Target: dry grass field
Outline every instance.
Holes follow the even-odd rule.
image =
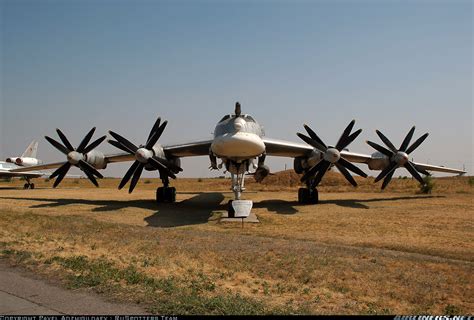
[[[337,173],[329,173],[320,189],[320,205],[299,205],[296,200],[297,177],[288,171],[271,177],[263,184],[248,183],[245,197],[254,201],[254,211],[260,220],[259,224],[221,223],[219,218],[232,195],[229,191],[229,181],[222,179],[180,179],[172,184],[178,188],[177,204],[156,204],[153,199],[158,179],[142,179],[133,194],[116,190],[119,179],[100,180],[101,188],[97,189],[84,179],[68,179],[56,191],[50,188],[52,182],[36,179],[36,190],[21,190],[22,181],[0,182],[0,242],[2,260],[23,267],[75,290],[93,290],[113,299],[141,304],[151,312],[174,314],[404,314],[473,314],[474,308],[473,182],[470,177],[436,178],[432,194],[419,194],[417,182],[410,179],[395,179],[384,193],[379,190],[380,184],[372,185],[373,179],[361,180],[357,190],[347,185]]]

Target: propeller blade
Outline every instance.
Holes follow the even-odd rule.
[[[168,168],[172,169],[171,170],[180,172],[184,170],[180,167],[171,162],[164,159],[158,157],[154,157],[154,159],[160,162],[160,163]]]
[[[382,190],[386,188],[386,187],[389,183],[390,182],[395,171],[396,170],[392,170],[392,171],[388,173],[383,182],[382,185],[381,190],[382,188]]]
[[[355,120],[352,120],[345,129],[339,139],[337,143],[335,148],[339,150],[339,151],[342,150],[343,147],[341,147],[344,143],[350,134],[354,126],[355,122]]]
[[[339,149],[338,150],[341,151],[345,148],[350,144],[359,136],[362,131],[362,129],[359,129],[353,133],[346,138],[339,147],[341,148]],[[336,148],[337,149],[337,145]]]
[[[99,145],[105,140],[107,136],[103,135],[105,136],[103,136],[96,140],[84,149],[83,152],[85,154],[91,151],[97,147]]]
[[[71,166],[72,165],[68,162],[59,169],[61,169],[57,176],[57,177],[53,185],[53,188],[56,188],[63,179]]]
[[[73,151],[75,150],[72,146],[71,144],[66,137],[58,127],[56,130],[58,135],[66,148],[70,150],[68,151]]]
[[[99,172],[91,165],[85,161],[84,160],[80,160],[79,163],[79,167],[84,171],[88,170],[87,171],[92,174],[93,174],[98,177],[102,179],[103,177],[103,175]]]
[[[420,184],[424,185],[425,183],[423,179],[419,174],[413,165],[409,160],[405,165],[404,165],[407,170],[412,174],[412,176],[420,182]]]
[[[157,130],[153,136],[147,141],[146,146],[147,149],[151,149],[154,146],[161,136],[168,122],[166,121],[165,120]]]
[[[307,181],[308,179],[316,174],[316,172],[318,172],[325,162],[330,163],[325,160],[321,160],[321,161],[311,168],[301,177],[300,181],[303,182]]]
[[[367,174],[359,168],[350,162],[345,159],[341,157],[338,162],[346,168],[355,173],[365,178],[367,178]]]
[[[429,133],[426,133],[423,135],[414,142],[406,151],[407,154],[409,154],[415,150],[424,140],[428,137]]]
[[[174,179],[176,179],[176,177],[172,171],[167,167],[158,161],[158,158],[150,158],[149,160],[149,164],[151,165],[161,173],[162,172],[166,173],[168,176]]]
[[[370,141],[366,141],[367,145],[368,144],[375,149],[385,155],[389,157],[391,157],[393,156],[393,152],[378,144]]]
[[[135,154],[138,149],[138,147],[136,146],[128,140],[120,135],[112,131],[109,131],[110,134],[120,143],[125,147],[131,150],[133,155],[134,154]]]
[[[66,155],[70,152],[66,147],[60,144],[60,143],[53,139],[47,136],[45,136],[45,139],[57,149],[61,152]]]
[[[109,143],[115,147],[124,151],[133,155],[136,154],[133,151],[127,148],[118,142],[114,140],[108,140],[108,144]]]
[[[325,148],[321,151],[325,151],[327,150],[327,146],[325,144],[317,135],[310,127],[305,124],[304,123],[304,127],[307,132],[311,138]]]
[[[431,176],[430,172],[426,171],[428,170],[423,169],[418,166],[414,164],[413,165],[418,172],[426,176]]]
[[[335,165],[338,169],[344,176],[354,187],[358,185],[352,176],[346,168],[341,164],[337,162],[336,161]]]
[[[133,174],[140,163],[136,160],[130,167],[121,181],[118,187],[119,190],[123,188],[129,180]]]
[[[377,135],[380,137],[380,138],[385,144],[390,149],[395,153],[398,151],[386,136],[378,130],[376,130]]]
[[[91,139],[94,133],[96,128],[94,126],[83,139],[78,147],[76,151],[82,153],[87,145]]]
[[[143,163],[139,163],[139,164],[133,175],[129,188],[129,193],[132,193],[140,177],[144,167],[144,165]]]
[[[52,179],[59,175],[61,172],[66,171],[66,173],[69,169],[71,165],[69,162],[65,162],[64,164],[57,169],[50,175],[49,179]]]
[[[381,171],[379,175],[375,178],[374,182],[378,182],[379,181],[383,178],[390,172],[393,170],[395,170],[397,166],[397,163],[393,162],[391,162],[388,166]]]
[[[325,162],[321,167],[321,168],[316,176],[314,180],[314,187],[318,186],[322,179],[325,174],[329,168],[330,166],[330,162],[326,161]]]
[[[413,126],[410,130],[405,138],[402,143],[399,149],[399,151],[401,151],[405,152],[405,151],[409,144],[413,136],[415,130],[415,126]]]
[[[155,122],[155,123],[150,131],[149,135],[147,139],[147,143],[149,141],[152,136],[156,131],[159,128],[161,120],[161,117],[158,117],[156,121]]]
[[[328,149],[327,148],[325,145],[322,145],[318,142],[317,141],[310,138],[303,134],[299,133],[297,133],[298,138],[299,137],[308,144],[321,151],[324,152]]]
[[[82,170],[93,184],[97,187],[99,187],[99,185],[93,174],[90,171],[89,173],[89,169],[81,168]],[[79,166],[81,167],[80,164]]]

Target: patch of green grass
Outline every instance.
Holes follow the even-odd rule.
[[[472,188],[474,185],[474,177],[469,177],[468,179],[468,183]]]
[[[444,315],[445,314],[449,316],[451,316],[460,315],[462,313],[460,309],[456,306],[451,304],[449,304],[445,307],[444,311]]]
[[[427,176],[423,177],[424,184],[420,185],[420,192],[424,194],[431,194],[433,189],[435,185],[435,183],[432,177],[430,176]]]
[[[222,292],[216,293],[216,284],[207,275],[202,272],[193,273],[183,278],[174,277],[158,278],[151,277],[140,271],[132,264],[122,270],[103,258],[92,260],[84,256],[60,257],[56,256],[49,259],[44,263],[55,263],[72,272],[67,276],[68,286],[72,288],[91,287],[101,292],[117,290],[130,292],[135,301],[144,301],[151,313],[186,314],[213,314],[217,315],[234,314],[262,314],[266,313],[281,314],[299,312],[291,307],[286,307],[282,309],[267,308],[263,302],[227,291],[223,294]],[[136,285],[146,290],[133,290]],[[269,287],[267,283],[266,288],[267,294],[269,294]],[[119,286],[124,283],[129,286]]]
[[[1,252],[3,257],[5,257],[12,260],[17,263],[25,262],[26,261],[31,259],[32,257],[32,253],[27,251],[22,251],[11,249],[3,249]]]

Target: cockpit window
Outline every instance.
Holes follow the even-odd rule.
[[[245,115],[244,118],[247,122],[255,122],[255,121],[251,116],[247,115]]]
[[[219,122],[219,123],[224,121],[230,118],[232,116],[228,115],[225,115]]]

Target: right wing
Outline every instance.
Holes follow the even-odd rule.
[[[203,140],[195,142],[178,144],[163,146],[163,149],[167,157],[177,157],[204,156],[209,155],[210,145],[211,147],[212,140]],[[135,161],[135,156],[128,153],[122,152],[124,153],[117,153],[113,154],[105,155],[105,161],[108,165],[108,163],[115,163],[131,161]],[[25,172],[49,169],[54,169],[59,167],[65,163],[65,161],[60,162],[52,163],[28,167],[24,167],[16,169],[10,170],[10,172]]]

